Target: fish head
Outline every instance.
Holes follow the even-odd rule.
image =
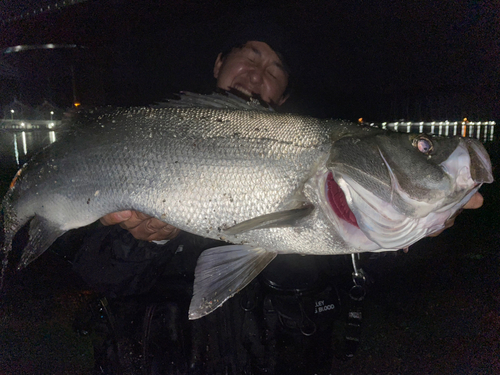
[[[372,135],[358,136],[346,136],[334,142],[327,165],[327,170],[322,177],[321,186],[326,202],[323,207],[345,241],[361,250],[370,251],[396,250],[407,247],[420,239],[444,228],[445,222],[462,208],[483,183],[491,183],[493,179],[490,159],[484,147],[478,140],[458,137],[451,138],[420,134],[411,134],[376,132]]]

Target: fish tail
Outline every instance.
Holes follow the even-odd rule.
[[[0,274],[0,290],[2,290],[4,285],[5,276],[7,271],[8,265],[8,260],[10,252],[12,248],[12,240],[6,242],[5,243],[6,239],[2,247],[2,254],[1,252],[2,262]]]
[[[26,266],[37,258],[47,250],[54,241],[66,231],[61,229],[58,225],[43,217],[36,214],[30,221],[29,235],[29,239],[28,243],[23,250],[21,258],[18,267],[19,270],[26,267]]]
[[[3,236],[2,244],[0,254],[1,263],[0,280],[0,290],[2,290],[8,273],[9,260],[12,249],[12,242],[17,232],[25,225],[29,218],[20,221],[15,213],[14,209],[10,203],[14,188],[11,188],[3,199],[0,215],[2,226],[1,232]]]
[[[7,213],[4,206],[1,213],[1,220],[3,224],[2,232],[3,238],[0,256],[2,260],[0,275],[0,290],[4,289],[3,288],[9,262],[9,256],[11,252],[12,248],[12,243],[15,232],[10,229],[13,227],[17,227],[17,225],[12,225],[9,219],[11,216]]]

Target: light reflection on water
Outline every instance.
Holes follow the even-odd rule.
[[[18,134],[14,133],[14,151],[16,160],[16,164],[19,165],[19,155],[17,145],[17,135]]]
[[[15,131],[4,130],[0,132],[0,197],[4,195],[10,182],[19,168],[30,159],[30,158],[44,147],[56,141],[57,136],[55,131],[38,130],[34,131],[25,131],[21,132]]]

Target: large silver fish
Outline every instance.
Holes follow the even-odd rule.
[[[68,134],[38,154],[21,169],[2,203],[4,219],[3,275],[14,234],[30,220],[29,241],[22,254],[20,267],[24,267],[42,253],[64,232],[91,223],[110,212],[132,209],[146,213],[188,232],[229,242],[233,245],[209,249],[200,255],[195,274],[194,294],[188,317],[195,319],[210,313],[247,284],[279,253],[320,254],[340,254],[401,249],[442,228],[446,220],[455,214],[483,184],[493,181],[489,156],[479,141],[466,138],[443,138],[425,135],[395,133],[338,121],[274,113],[218,95],[206,96],[188,95],[178,103],[161,108],[102,109],[80,114]]]

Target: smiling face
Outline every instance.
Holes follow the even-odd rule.
[[[241,48],[235,48],[226,57],[219,54],[214,67],[214,76],[217,80],[217,87],[226,90],[235,89],[248,96],[259,95],[261,99],[268,103],[278,106],[284,103],[288,96],[283,96],[288,84],[288,75],[277,53],[267,43],[256,41],[249,41]]]

